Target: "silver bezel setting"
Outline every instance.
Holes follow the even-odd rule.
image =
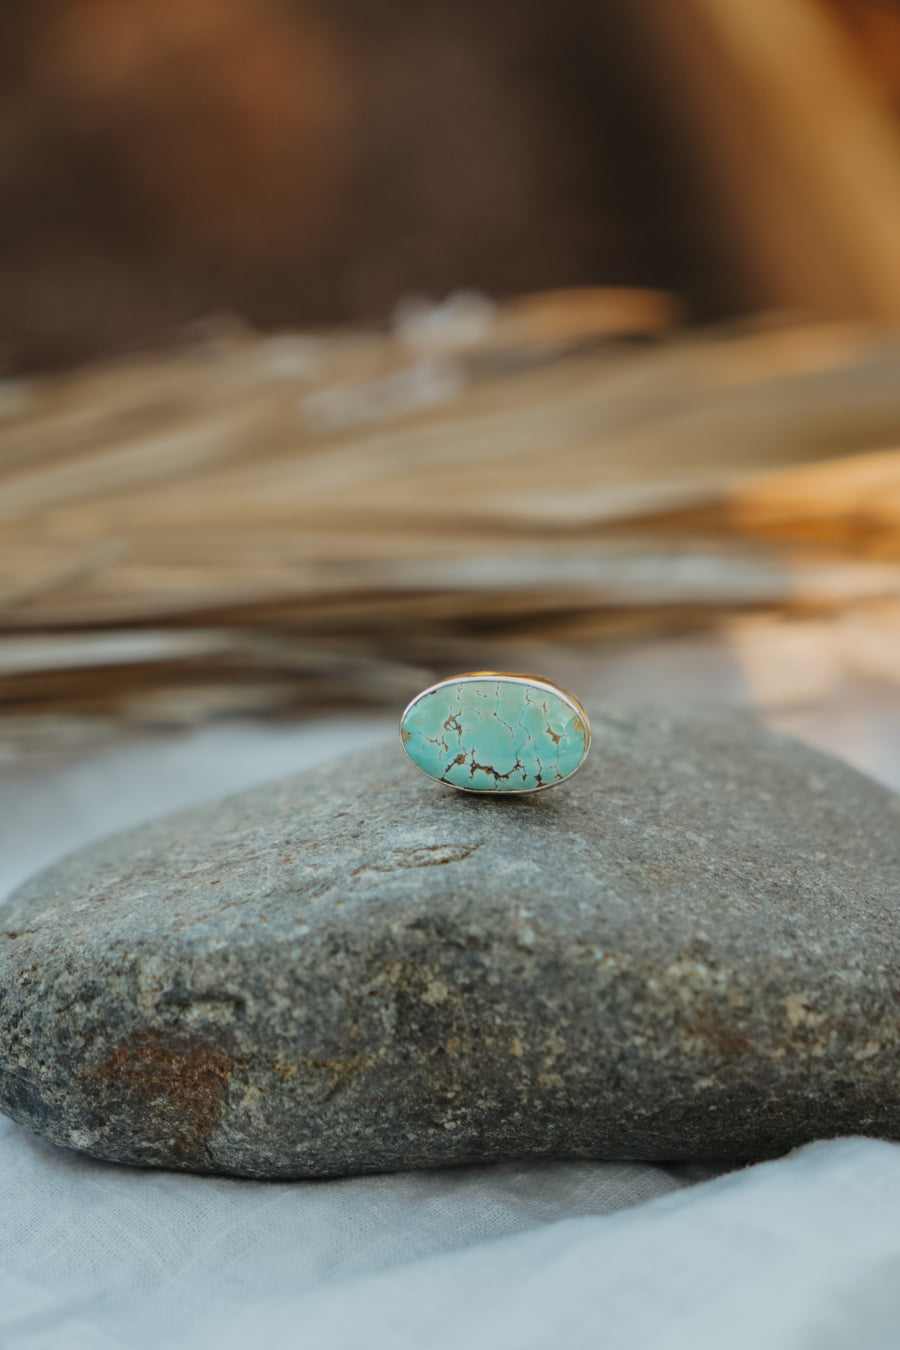
[[[471,795],[502,798],[511,796],[528,795],[547,791],[566,783],[581,770],[589,754],[592,736],[590,722],[585,709],[578,699],[553,681],[544,677],[515,672],[484,670],[469,672],[441,680],[421,691],[408,703],[400,717],[399,726],[404,753],[416,769],[434,782]],[[526,685],[531,688],[543,689],[562,699],[582,721],[585,729],[585,748],[578,765],[562,779],[530,788],[510,789],[471,788],[447,782],[443,779],[435,778],[420,767],[409,753],[402,735],[404,721],[407,715],[422,699],[443,688],[487,679],[497,679],[506,683]]]

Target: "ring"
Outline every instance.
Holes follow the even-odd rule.
[[[443,680],[422,691],[408,704],[400,720],[400,737],[409,760],[431,778],[466,792],[524,794],[556,786],[571,777],[583,765],[590,747],[590,725],[584,709],[577,699],[550,680],[533,675],[479,670]]]

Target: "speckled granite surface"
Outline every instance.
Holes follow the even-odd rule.
[[[457,794],[418,775],[396,746],[130,831],[52,867],[0,910],[0,1101],[9,1115],[51,1139],[124,1161],[262,1176],[321,1175],[520,1156],[684,1158],[765,1156],[812,1137],[852,1132],[900,1136],[897,963],[900,952],[900,799],[841,764],[735,716],[615,713],[591,709],[595,747],[585,771],[557,792],[501,801]]]

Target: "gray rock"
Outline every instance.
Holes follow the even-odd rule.
[[[660,1159],[769,1156],[810,1138],[855,1131],[900,1137],[900,799],[836,761],[757,727],[748,719],[595,714],[592,759],[573,782],[547,794],[498,800],[461,795],[416,773],[398,745],[130,831],[65,860],[30,883],[0,913],[0,1105],[11,1117],[52,1140],[124,1162],[266,1177],[315,1176],[537,1155]]]

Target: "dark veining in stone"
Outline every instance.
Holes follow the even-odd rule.
[[[581,774],[553,794],[499,799],[464,796],[418,775],[398,746],[178,815],[89,848],[35,878],[0,913],[0,1105],[10,1116],[54,1141],[127,1162],[259,1176],[311,1176],[524,1156],[639,1158],[753,1157],[774,1154],[806,1139],[854,1131],[900,1138],[900,801],[850,768],[740,718],[594,712],[594,752]]]

